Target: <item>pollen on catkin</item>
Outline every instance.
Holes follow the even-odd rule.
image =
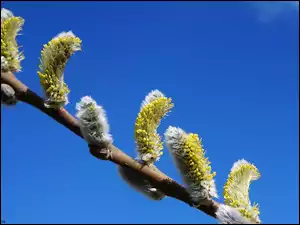
[[[165,117],[170,110],[174,106],[171,99],[166,97],[158,90],[154,90],[149,93],[145,98],[141,105],[141,108],[136,120],[135,125],[135,132],[134,132],[138,155],[138,159],[142,161],[147,164],[152,164],[159,159],[162,154],[163,147],[160,135],[157,133],[157,129],[163,117]]]
[[[64,81],[64,70],[67,62],[70,57],[77,51],[81,50],[81,40],[77,37],[70,31],[68,32],[63,32],[59,34],[46,44],[44,46],[41,52],[41,56],[38,74],[42,86],[45,93],[46,99],[45,106],[51,108],[59,108],[65,106],[68,102],[68,94],[70,91],[68,87]]]
[[[255,223],[260,223],[259,214],[259,209],[257,203],[252,206],[249,197],[249,187],[251,182],[260,178],[260,174],[258,170],[254,165],[250,163],[245,160],[240,160],[235,162],[228,177],[227,181],[224,186],[224,198],[225,204],[233,207],[239,210],[242,216],[251,221]]]
[[[6,9],[1,9],[1,72],[6,72],[10,71],[13,72],[17,72],[21,71],[21,66],[20,62],[24,59],[24,57],[23,53],[19,51],[19,47],[16,41],[16,36],[19,35],[20,30],[21,32],[22,27],[24,24],[24,19],[20,17],[17,17],[13,16],[12,12]]]
[[[201,141],[197,134],[190,133],[188,134],[180,128],[169,126],[165,133],[165,138],[166,144],[171,155],[186,185],[194,203],[194,205],[199,205],[206,200],[210,199],[214,197],[216,198],[218,197],[215,185],[214,179],[213,179],[216,174],[214,171],[212,174],[210,163],[206,157]]]
[[[89,96],[86,96],[82,98],[80,102],[76,104],[76,109],[77,111],[76,116],[80,122],[80,128],[84,138],[90,145],[100,146],[112,144],[113,140],[111,134],[109,134],[109,130],[110,130],[109,126],[104,109],[100,106]]]

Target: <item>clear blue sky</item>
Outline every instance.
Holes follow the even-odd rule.
[[[59,32],[71,30],[83,40],[82,51],[73,56],[66,67],[65,78],[71,90],[70,103],[66,108],[75,115],[75,105],[84,95],[90,95],[106,109],[116,145],[130,155],[135,157],[135,146],[133,136],[135,119],[144,96],[153,89],[159,89],[174,100],[176,106],[159,128],[161,135],[169,125],[178,126],[189,132],[198,133],[203,139],[203,144],[212,163],[213,170],[217,172],[216,180],[218,191],[222,197],[222,188],[232,165],[237,160],[243,158],[255,164],[261,172],[261,179],[251,185],[251,200],[259,203],[261,208],[261,218],[264,223],[297,223],[299,215],[298,191],[299,171],[298,107],[299,13],[296,3],[268,3],[230,2],[16,2],[5,2],[1,5],[25,19],[24,30],[17,40],[23,47],[26,59],[22,62],[23,72],[17,76],[39,94],[43,94],[37,74],[41,47]],[[1,192],[1,218],[10,223],[215,223],[213,219],[181,202],[168,198],[160,202],[152,202],[128,187],[118,176],[114,164],[98,160],[90,155],[85,142],[60,125],[30,106],[21,103],[15,108],[1,108],[1,131]],[[164,172],[181,183],[180,177],[165,148],[165,154],[157,165]]]

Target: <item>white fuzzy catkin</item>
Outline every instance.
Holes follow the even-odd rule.
[[[1,11],[1,20],[5,20],[6,19],[14,16],[12,12],[11,11],[4,8],[2,8]]]
[[[246,219],[240,214],[238,210],[232,207],[222,204],[220,204],[216,213],[216,218],[218,219],[221,224],[254,224]]]
[[[78,103],[76,105],[77,112],[76,117],[78,117],[80,121],[80,128],[85,140],[91,145],[99,146],[111,144],[113,141],[111,134],[109,134],[109,126],[104,109],[100,106],[89,96],[86,96],[80,99],[82,100]]]
[[[141,108],[140,109],[144,108],[144,107],[157,99],[161,97],[165,97],[165,95],[163,93],[156,89],[157,90],[153,90],[146,96],[141,105]]]
[[[127,167],[117,166],[117,167],[119,174],[123,180],[124,181],[131,187],[138,192],[142,194],[149,199],[154,200],[162,200],[165,196],[165,194],[158,189],[152,186],[151,184],[144,176],[132,169]]]
[[[74,33],[70,30],[70,31],[65,32],[67,31],[63,31],[56,35],[53,39],[56,39],[60,37],[76,37]]]

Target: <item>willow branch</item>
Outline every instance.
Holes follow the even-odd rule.
[[[141,164],[111,144],[108,148],[102,147],[89,146],[90,152],[96,158],[103,160],[107,160],[124,167],[127,167],[136,171],[148,179],[158,188],[168,196],[179,200],[191,206],[192,206],[191,199],[186,189],[175,181],[160,171],[155,171],[146,165]],[[15,77],[13,73],[8,72],[6,73],[1,73],[1,82],[10,85],[15,90],[17,99],[30,105],[38,109],[45,114],[46,114],[67,128],[79,137],[83,138],[79,125],[78,120],[71,115],[68,111],[63,108],[58,109],[46,108],[43,99],[31,90],[28,87]],[[196,208],[209,215],[216,218],[216,212],[219,206],[219,203],[213,200],[209,200],[206,205],[202,205]]]

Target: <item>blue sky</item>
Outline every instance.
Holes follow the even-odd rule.
[[[222,2],[5,2],[1,5],[25,19],[24,31],[17,41],[22,45],[26,59],[22,63],[23,71],[16,76],[38,93],[43,94],[37,74],[41,47],[59,32],[71,30],[83,40],[83,51],[75,54],[70,60],[65,71],[65,79],[71,90],[69,97],[70,104],[65,107],[75,115],[75,105],[84,95],[90,95],[107,110],[115,145],[131,156],[135,156],[135,146],[133,136],[134,122],[144,96],[153,89],[159,89],[174,100],[175,107],[168,117],[162,121],[158,131],[162,134],[169,125],[178,126],[189,132],[199,133],[216,175],[217,188],[223,202],[222,189],[232,165],[236,160],[243,158],[255,164],[261,172],[261,179],[251,185],[250,199],[261,206],[261,218],[264,223],[297,223],[299,206],[298,116],[299,28],[299,11],[295,2],[288,2],[289,6],[280,3]],[[85,142],[60,125],[30,106],[20,103],[14,108],[1,108],[1,192],[1,218],[10,223],[216,223],[215,219],[176,200],[168,198],[160,202],[152,202],[128,187],[118,176],[114,164],[100,161],[90,155]],[[177,181],[182,181],[165,148],[165,154],[156,166]]]

